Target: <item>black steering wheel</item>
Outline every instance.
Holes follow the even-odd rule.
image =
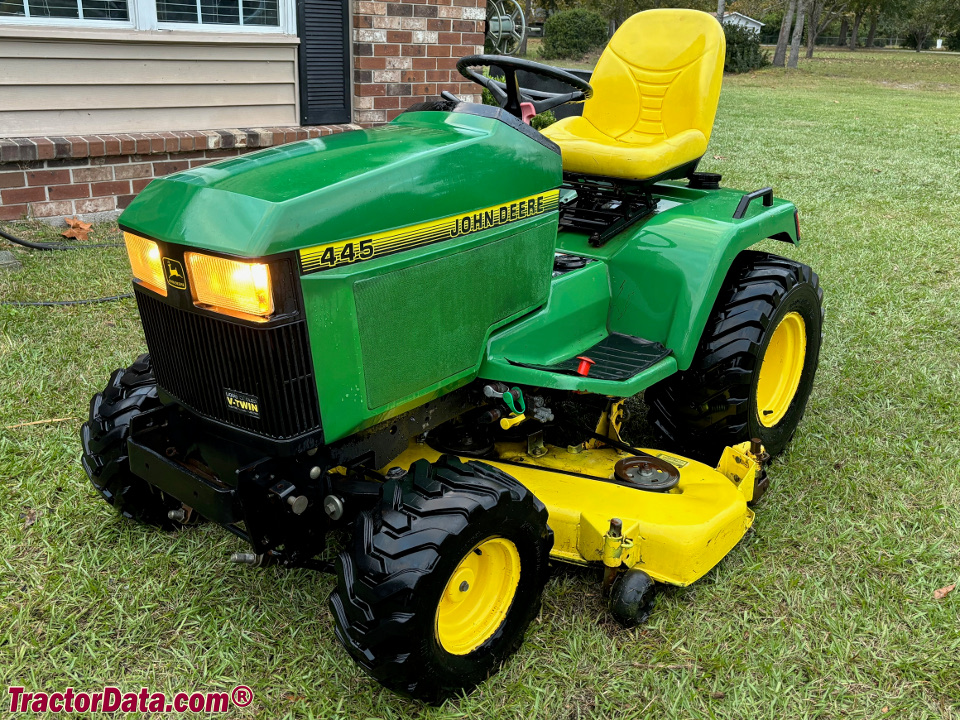
[[[501,108],[522,120],[521,102],[530,102],[538,114],[568,102],[580,102],[592,98],[593,90],[589,83],[577,76],[562,69],[526,60],[506,56],[492,55],[474,55],[461,58],[457,64],[457,70],[466,78],[488,89]],[[573,88],[574,92],[564,93],[553,93],[520,88],[516,76],[518,70],[559,81]],[[501,69],[505,72],[505,81],[499,81],[478,72],[473,67],[493,65]]]

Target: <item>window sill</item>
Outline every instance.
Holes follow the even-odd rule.
[[[129,27],[115,28],[51,25],[14,25],[0,23],[0,39],[75,40],[113,42],[230,44],[247,45],[256,44],[299,45],[300,39],[294,35],[287,35],[280,32],[245,32],[241,30],[232,30],[228,32],[215,31],[166,30],[144,31],[136,30]]]

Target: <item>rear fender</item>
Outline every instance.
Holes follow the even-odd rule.
[[[795,205],[775,198],[771,206],[764,206],[759,198],[750,204],[743,218],[733,219],[734,211],[745,193],[722,190],[711,195],[663,211],[637,229],[609,260],[612,297],[608,325],[611,332],[618,332],[658,341],[671,349],[681,371],[690,366],[709,316],[725,279],[738,254],[768,237],[795,244],[799,241]]]

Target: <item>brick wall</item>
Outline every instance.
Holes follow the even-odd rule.
[[[354,119],[358,124],[370,125],[389,121],[414,104],[436,97],[446,90],[468,101],[479,102],[479,87],[465,80],[456,70],[456,62],[463,56],[483,53],[486,0],[404,0],[400,2],[382,2],[358,0],[354,3]]]
[[[31,217],[55,221],[74,215],[94,220],[118,215],[153,178],[257,149],[346,130],[357,126],[320,126],[316,127],[273,128],[55,137],[0,138],[0,221]],[[456,62],[463,56],[483,53],[486,0],[402,0],[395,2],[355,0],[353,9],[354,121],[365,126],[388,122],[414,104],[439,97],[446,90],[468,101],[480,102],[479,87],[465,80],[456,70]]]
[[[0,139],[0,220],[14,220],[26,217],[54,220],[75,216],[97,219],[114,216],[126,207],[151,179],[254,150],[350,129],[350,126],[321,126],[306,128],[262,128],[247,130],[216,130],[212,131],[89,136],[62,138],[30,138]]]

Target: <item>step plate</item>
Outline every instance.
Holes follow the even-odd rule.
[[[524,363],[508,360],[512,365],[568,375],[577,375],[577,369],[580,363],[578,357],[587,357],[596,363],[590,367],[589,377],[603,380],[620,381],[629,379],[667,357],[671,351],[659,343],[623,334],[614,333],[609,335],[600,342],[576,356],[551,365],[543,365]]]

